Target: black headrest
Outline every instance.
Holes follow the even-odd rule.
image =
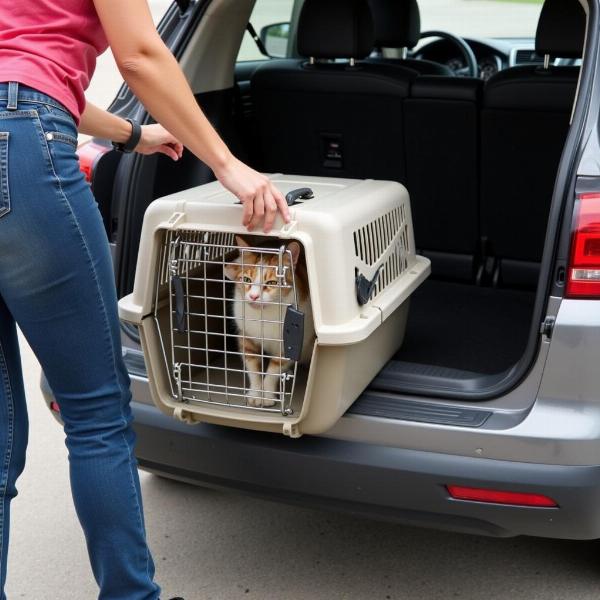
[[[352,58],[361,59],[367,57],[374,48],[374,33],[373,22],[367,0],[306,0],[301,11],[298,26],[298,51],[301,56],[320,58]]]
[[[582,56],[586,24],[586,14],[579,0],[546,0],[541,11],[536,34],[536,53],[541,56],[548,54],[556,57],[567,58],[578,58]]]
[[[416,0],[369,0],[375,28],[375,43],[376,47],[397,48],[413,48],[419,41],[421,29],[419,5]]]

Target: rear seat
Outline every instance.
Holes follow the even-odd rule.
[[[492,77],[485,86],[481,119],[481,227],[490,255],[494,257],[493,281],[506,286],[535,286],[542,254],[555,177],[567,134],[579,75],[579,67],[548,67],[525,66],[507,69]],[[536,39],[537,54],[571,58],[581,57],[585,30],[585,13],[578,0],[546,0],[540,18]]]
[[[471,78],[424,76],[413,81],[410,98],[405,101],[405,138],[407,162],[407,183],[410,194],[416,241],[420,252],[432,259],[433,276],[462,280],[473,280],[480,233],[478,200],[479,188],[478,170],[479,140],[478,114],[483,81]]]
[[[567,133],[579,72],[579,67],[516,67],[499,72],[484,85],[479,79],[418,75],[414,70],[359,61],[356,67],[340,64],[291,60],[268,62],[257,70],[251,84],[259,126],[257,134],[262,154],[259,165],[265,171],[397,180],[407,185],[410,192],[417,248],[432,259],[433,277],[512,287],[536,287],[555,175]],[[366,39],[374,35],[365,19],[355,17],[364,7],[364,0],[326,0],[306,0],[299,35],[300,52],[306,56],[347,56],[352,46],[356,56],[366,56]],[[565,58],[581,56],[586,18],[578,0],[545,0],[536,37],[536,52]]]
[[[256,70],[251,85],[257,123],[258,165],[263,170],[312,175],[358,178],[393,179],[405,182],[405,166],[402,100],[409,95],[410,81],[418,75],[415,71],[396,66],[370,64],[360,60],[369,55],[374,44],[374,32],[367,0],[305,0],[300,17],[298,29],[298,50],[305,60],[268,61]],[[351,58],[350,62],[330,62],[337,58]]]

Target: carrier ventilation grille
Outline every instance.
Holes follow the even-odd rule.
[[[406,217],[406,209],[404,205],[394,209],[364,226],[354,232],[354,243],[356,258],[362,263],[370,267],[382,267],[372,297],[374,298],[399,277],[408,267],[409,239],[409,224]]]

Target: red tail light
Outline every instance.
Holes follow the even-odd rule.
[[[544,495],[527,493],[501,491],[482,488],[474,488],[452,485],[448,485],[447,490],[453,499],[500,504],[521,506],[542,507],[558,507],[558,504],[552,499]]]
[[[574,228],[572,238],[571,252],[567,275],[566,296],[572,298],[600,298],[600,193],[590,193],[588,194],[580,194],[577,199],[575,209]]]
[[[79,145],[77,151],[81,170],[85,175],[87,181],[91,184],[93,179],[94,170],[100,158],[109,151],[111,150],[111,148],[90,140]]]

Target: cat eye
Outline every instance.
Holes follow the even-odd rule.
[[[249,284],[253,283],[252,279],[250,277],[244,276],[243,275],[242,280],[243,282]]]
[[[268,280],[265,285],[268,286],[276,286],[278,285],[278,281],[276,280]]]

